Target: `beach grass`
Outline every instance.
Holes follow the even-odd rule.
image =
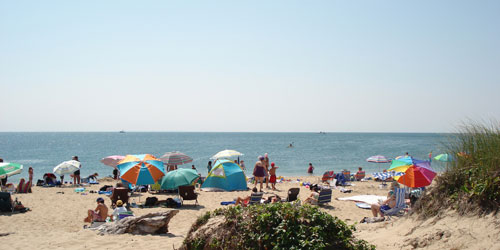
[[[446,146],[448,152],[452,157],[452,161],[448,163],[444,172],[436,178],[436,185],[430,188],[428,191],[416,205],[414,211],[424,218],[436,215],[442,211],[449,208],[457,210],[461,214],[473,213],[482,214],[493,212],[497,213],[500,203],[500,127],[499,123],[492,122],[488,123],[472,122],[468,122],[459,128],[459,131],[450,140]]]

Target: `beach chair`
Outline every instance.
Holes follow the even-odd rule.
[[[358,182],[359,181],[364,178],[365,178],[365,171],[359,171],[355,174],[355,178]]]
[[[197,196],[198,198],[198,193],[195,192],[195,186],[191,185],[187,186],[179,186],[178,188],[178,192],[181,198],[181,203],[183,206],[183,201],[186,200],[195,200],[195,205],[198,205]]]
[[[351,175],[350,171],[342,171],[342,175],[343,174],[346,181],[351,181]]]
[[[113,206],[119,200],[121,200],[124,204],[128,204],[129,198],[128,189],[123,187],[116,187],[118,188],[114,188],[110,197]]]
[[[261,202],[261,200],[263,196],[263,192],[258,192],[256,193],[252,193],[250,197],[250,199],[248,203],[248,205],[260,204]]]
[[[335,178],[335,174],[334,171],[326,171],[323,175],[321,180],[322,182],[326,182]]]
[[[399,215],[400,211],[404,211],[405,207],[406,209],[405,196],[405,189],[403,188],[396,188],[395,192],[396,198],[396,206],[393,208],[386,210],[384,210],[380,209],[384,216],[388,216]]]
[[[118,220],[120,220],[124,218],[134,216],[134,215],[132,211],[128,211],[128,212],[119,213],[118,216]]]
[[[300,188],[290,188],[288,191],[288,195],[285,201],[287,202],[291,202],[297,200],[298,195],[300,191]]]
[[[332,190],[330,189],[322,189],[319,194],[318,203],[320,206],[328,203],[331,202],[332,196]]]

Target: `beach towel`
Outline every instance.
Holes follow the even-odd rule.
[[[380,201],[378,200],[386,200],[387,198],[386,196],[368,195],[356,195],[358,196],[345,197],[341,198],[337,198],[337,200],[346,201],[351,201],[362,202],[368,204],[376,204]]]
[[[224,205],[229,205],[237,203],[234,201],[228,201],[226,202],[224,201],[219,204]]]

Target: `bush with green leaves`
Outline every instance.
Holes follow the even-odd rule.
[[[306,205],[302,206],[289,203],[276,203],[263,205],[253,205],[248,207],[234,206],[209,212],[201,216],[192,227],[184,242],[183,248],[188,249],[374,249],[375,247],[362,240],[355,239],[353,235],[354,226],[348,226],[345,222],[322,211],[315,206]],[[217,217],[223,221],[214,228],[210,224],[210,231],[203,233],[196,233],[204,224]]]
[[[482,214],[492,212],[498,212],[500,201],[500,125],[486,125],[472,122],[463,126],[457,134],[454,134],[449,143],[446,145],[448,153],[452,156],[452,162],[448,163],[446,170],[436,179],[436,185],[428,190],[428,191],[415,206],[414,211],[424,218],[436,215],[449,208],[457,210],[460,214],[473,213],[477,213]]]

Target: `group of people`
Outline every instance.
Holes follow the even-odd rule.
[[[271,183],[271,186],[272,190],[276,190],[275,183],[276,185],[276,171],[278,168],[275,164],[274,162],[270,162],[268,155],[266,152],[264,156],[260,156],[259,155],[258,160],[255,164],[253,172],[253,175],[255,179],[255,188],[257,187],[257,183],[261,182],[260,183],[260,192],[262,192],[264,180],[266,183],[266,188],[269,189],[269,183]]]
[[[119,216],[119,214],[124,213],[128,211],[121,200],[116,201],[116,207],[111,215],[108,215],[109,209],[105,204],[105,202],[103,198],[99,197],[96,201],[97,203],[97,207],[93,210],[89,209],[87,215],[88,215],[84,220],[84,222],[90,223],[95,222],[105,222],[108,217],[110,218],[110,221],[118,220]]]

